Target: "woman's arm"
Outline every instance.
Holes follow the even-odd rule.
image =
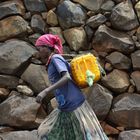
[[[38,103],[42,103],[41,102],[46,95],[52,91],[62,86],[68,82],[70,79],[71,81],[71,78],[68,72],[63,72],[61,73],[62,77],[59,81],[49,87],[45,89],[41,92],[40,92],[36,98],[36,100]]]

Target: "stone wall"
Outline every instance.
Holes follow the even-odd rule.
[[[136,0],[59,0],[1,0],[0,5],[0,134],[0,138],[8,140],[37,139],[36,129],[45,117],[49,114],[52,109],[50,104],[50,100],[53,96],[52,94],[46,97],[43,106],[36,103],[35,96],[43,89],[49,85],[47,74],[44,66],[41,65],[37,62],[30,63],[30,58],[36,51],[34,44],[36,39],[41,35],[47,33],[57,34],[61,37],[64,48],[64,53],[69,54],[81,54],[90,52],[99,58],[101,64],[104,68],[107,74],[107,75],[103,78],[91,88],[82,89],[86,96],[88,101],[94,110],[104,130],[110,139],[111,140],[140,140],[140,56],[140,1]]]

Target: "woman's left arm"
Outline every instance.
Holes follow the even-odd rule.
[[[71,78],[68,72],[66,71],[62,72],[61,71],[62,78],[57,82],[49,87],[45,89],[41,92],[40,92],[36,98],[36,101],[39,103],[41,103],[43,99],[47,94],[56,89],[62,86],[68,82],[70,79],[71,81]]]

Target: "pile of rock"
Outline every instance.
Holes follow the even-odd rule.
[[[139,116],[140,110],[140,23],[140,1],[132,0],[33,0],[1,0],[0,5],[0,133],[1,131],[0,138],[10,140],[19,140],[26,139],[33,140],[37,139],[37,134],[36,130],[44,118],[49,114],[52,109],[50,105],[50,100],[53,96],[52,94],[45,99],[44,107],[36,103],[35,96],[42,90],[49,85],[47,74],[44,66],[35,64],[30,62],[30,58],[36,51],[34,44],[36,39],[41,35],[47,33],[58,34],[62,40],[65,53],[80,54],[90,52],[99,58],[102,65],[105,68],[107,75],[91,88],[83,89],[83,91],[86,95],[87,99],[101,122],[103,129],[111,140],[135,140],[140,139],[140,120]]]

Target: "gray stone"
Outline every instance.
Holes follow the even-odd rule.
[[[117,31],[111,29],[104,25],[101,25],[96,32],[93,39],[92,45],[94,49],[98,52],[107,52],[118,51],[124,53],[131,53],[134,49],[134,43],[132,39],[126,34],[121,32],[117,32]]]
[[[24,3],[27,10],[31,12],[42,12],[47,11],[47,9],[45,5],[45,2],[42,0],[24,0]]]
[[[8,74],[12,74],[17,75],[20,69],[20,66],[21,68],[23,64],[24,65],[27,60],[28,62],[28,60],[36,51],[37,50],[33,49],[31,45],[24,41],[18,40],[10,40],[6,42],[1,45],[0,50],[0,73]],[[23,68],[22,69],[23,71]]]
[[[15,131],[7,133],[0,134],[0,138],[3,140],[38,140],[38,137],[37,130],[33,130],[35,131]]]
[[[112,9],[113,9],[115,5],[114,1],[110,0],[108,0],[104,3],[103,4],[101,7],[101,10],[104,11],[108,12],[106,11],[112,11]]]
[[[108,121],[109,121],[118,126],[120,126],[126,128],[131,128],[135,129],[136,128],[140,128],[140,116],[139,118],[140,112],[140,95],[138,94],[132,93],[134,94],[124,94],[120,95],[115,98],[114,97],[114,101],[112,105],[112,108],[109,114]]]
[[[42,109],[41,104],[38,104],[35,100],[35,98],[30,97],[23,95],[20,94],[14,91],[13,91],[9,97],[5,101],[0,104],[0,125],[6,125],[15,127],[25,129],[30,129],[37,128],[41,122],[42,122],[46,115],[45,111]]]
[[[135,51],[135,52],[131,54],[131,56],[133,67],[134,70],[140,70],[140,50],[139,50]]]
[[[23,3],[20,1],[7,1],[5,2],[1,2],[0,5],[0,19],[4,18],[8,16],[17,15],[18,14],[24,16],[25,12],[25,9]]]
[[[31,64],[21,76],[21,78],[29,84],[31,88],[35,93],[39,93],[40,92],[44,89],[49,86],[48,76],[47,71],[46,72],[45,66],[43,66]]]
[[[20,35],[26,34],[31,30],[28,24],[22,17],[18,16],[12,16],[5,18],[2,20],[0,20],[0,41],[3,41],[13,37],[18,37]]]
[[[35,14],[35,15],[32,16],[31,22],[31,26],[34,31],[41,34],[45,33],[45,26],[46,26],[45,22],[40,15]]]
[[[132,71],[131,77],[133,80],[135,84],[137,91],[137,93],[140,93],[140,71],[134,71],[133,73]]]
[[[139,129],[135,129],[135,130],[124,131],[119,134],[118,140],[139,140],[140,138],[140,130]]]
[[[130,84],[129,77],[127,73],[126,72],[115,69],[113,71],[106,76],[101,79],[102,82],[104,86],[105,86],[115,92],[121,93],[126,91]]]
[[[19,80],[21,80],[17,77],[8,75],[0,75],[0,87],[5,87],[11,89],[15,89],[18,84],[19,84]]]
[[[86,23],[88,25],[94,29],[95,28],[96,28],[106,22],[106,20],[107,20],[105,16],[101,14],[99,14],[94,16],[93,16],[88,19]]]
[[[98,118],[101,120],[105,119],[107,115],[110,110],[112,102],[113,97],[111,92],[102,86],[98,84],[96,84],[88,91],[89,93],[87,99],[89,103],[93,109]]]
[[[87,37],[85,31],[82,27],[78,28],[74,28],[68,29],[63,32],[65,38],[69,45],[72,50],[77,51],[83,49],[85,50],[88,49],[87,42]]]
[[[70,1],[66,0],[64,1],[58,5],[56,13],[57,14],[60,26],[64,29],[67,29],[72,27],[79,26],[85,23],[86,18],[86,14],[82,8],[80,6],[73,3]]]
[[[116,29],[125,31],[129,31],[139,26],[139,24],[136,16],[132,6],[129,2],[125,1],[127,2],[123,2],[119,4],[114,8],[113,8],[110,19],[111,22],[113,27]]]
[[[114,68],[122,70],[129,70],[131,67],[131,60],[126,56],[119,52],[114,52],[112,53],[106,57],[107,61],[111,63],[112,64]]]
[[[103,4],[104,0],[74,0],[72,1],[76,2],[80,4],[89,10],[91,10],[95,12],[96,12],[100,9],[102,4]]]

